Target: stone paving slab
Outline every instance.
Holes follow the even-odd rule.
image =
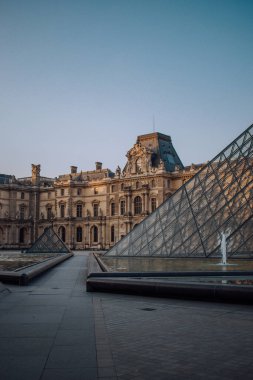
[[[102,295],[97,295],[97,302],[100,301],[106,333],[103,341],[110,346],[113,364],[118,379],[141,379],[145,380],[162,379],[208,379],[212,380],[225,379],[252,379],[253,367],[252,355],[253,339],[253,307],[249,305],[229,305],[191,301],[171,300],[125,296]]]
[[[23,380],[68,379],[97,380],[98,376],[92,298],[85,290],[85,282],[87,267],[87,253],[76,255],[72,258],[47,272],[32,282],[25,288],[14,285],[8,285],[9,291],[7,296],[1,297],[0,304],[0,365],[1,371],[0,376],[1,380]]]
[[[12,285],[8,286],[9,290],[0,296],[0,380],[152,380],[183,380],[194,379],[221,380],[251,380],[253,371],[252,351],[253,343],[253,307],[249,305],[220,304],[172,299],[159,299],[148,297],[128,296],[85,292],[85,281],[87,270],[87,253],[77,253],[74,257],[49,271],[25,288]]]

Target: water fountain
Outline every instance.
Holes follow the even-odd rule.
[[[221,264],[223,265],[227,265],[227,255],[226,244],[226,240],[227,234],[225,232],[221,232],[221,248],[222,260]]]

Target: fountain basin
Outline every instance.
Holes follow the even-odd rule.
[[[179,259],[140,257],[100,257],[96,255],[90,255],[90,261],[96,261],[96,265],[89,265],[93,269],[89,271],[87,279],[87,291],[111,292],[153,296],[163,297],[199,299],[209,301],[247,303],[253,303],[253,260],[247,259],[232,259],[231,265],[226,265],[216,266],[220,263],[220,259]]]

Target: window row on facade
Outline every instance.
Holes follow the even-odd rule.
[[[137,195],[134,199],[133,203],[134,215],[140,215],[143,211],[143,201],[141,197]],[[77,204],[76,207],[76,217],[81,219],[84,215],[84,208],[83,204]],[[121,200],[119,203],[119,215],[123,216],[126,212],[126,200]],[[66,206],[64,203],[60,203],[59,207],[60,209],[60,217],[63,218],[66,216]],[[94,202],[93,207],[93,216],[98,218],[99,214],[99,204]],[[116,215],[116,203],[111,201],[110,206],[110,216],[112,216]],[[150,202],[151,208],[151,212],[155,211],[157,207],[157,202],[156,198],[151,198]],[[49,220],[52,214],[52,209],[48,207],[47,212],[47,217]]]
[[[114,184],[112,185],[111,185],[110,189],[111,193],[117,192],[118,190],[123,191],[127,188],[127,185],[125,183],[121,183],[119,186]],[[62,188],[58,190],[58,195],[60,196],[64,196],[68,195],[68,193],[67,189],[63,188]],[[134,185],[135,190],[136,189],[140,189],[142,187],[143,183],[140,181],[136,181]],[[150,188],[153,188],[157,186],[157,182],[154,178],[149,184]],[[76,195],[78,196],[82,195],[82,190],[84,190],[80,187],[78,187],[75,192]],[[165,187],[170,187],[171,185],[171,180],[169,179],[165,179]],[[97,187],[94,188],[94,193],[96,194],[99,192]]]
[[[97,226],[95,225],[93,225],[90,229],[90,239],[92,243],[98,243],[99,241],[99,231]],[[82,243],[83,241],[83,227],[79,226],[77,228],[76,226],[75,234],[76,242],[78,243]],[[60,226],[58,230],[58,234],[64,243],[65,241],[66,243],[66,229],[64,226]],[[115,242],[115,227],[113,224],[110,228],[110,242],[113,243]]]
[[[117,211],[119,215],[124,216],[127,211],[127,205],[125,199],[120,200],[118,206],[113,200],[110,204],[110,209],[109,216],[113,216],[117,215]],[[133,211],[134,215],[140,215],[144,210],[144,203],[142,197],[136,196],[133,201]],[[26,219],[29,217],[28,213],[28,209],[27,205],[23,204],[19,205],[17,214],[16,215],[18,219]],[[43,213],[40,214],[40,218],[50,220],[54,217],[53,209],[53,205],[48,205],[50,206],[46,206],[46,215]],[[75,207],[75,217],[80,218],[84,218],[84,206],[82,203],[78,203]],[[58,216],[62,218],[66,217],[66,204],[62,202],[63,203],[59,203],[59,212]],[[157,207],[157,200],[154,196],[150,200],[150,211],[153,212]],[[93,203],[93,217],[99,217],[99,203]],[[117,210],[116,205],[119,209]]]
[[[29,239],[30,229],[26,227],[21,227],[18,231],[18,240],[20,244],[27,244]],[[90,241],[93,243],[99,243],[99,231],[98,226],[94,225],[90,227]],[[78,225],[75,229],[75,242],[78,243],[83,243],[84,241],[84,228]],[[63,242],[66,242],[66,229],[64,226],[60,226],[57,231],[60,238],[61,238]],[[113,225],[111,226],[110,227],[110,242],[113,243],[115,242],[115,226]],[[5,243],[5,236],[4,231],[0,226],[0,245]]]

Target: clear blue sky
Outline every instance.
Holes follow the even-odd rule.
[[[126,161],[125,155],[134,143],[138,135],[152,132],[154,114],[156,131],[171,135],[175,147],[184,164],[199,163],[210,159],[253,122],[253,0],[33,0],[0,0],[0,137],[1,141],[0,158],[0,173],[13,174],[18,177],[30,175],[30,163],[42,164],[42,176],[54,176],[69,172],[69,166],[74,165],[83,170],[93,170],[95,161],[102,161],[104,166],[114,170],[118,164],[122,167]]]

